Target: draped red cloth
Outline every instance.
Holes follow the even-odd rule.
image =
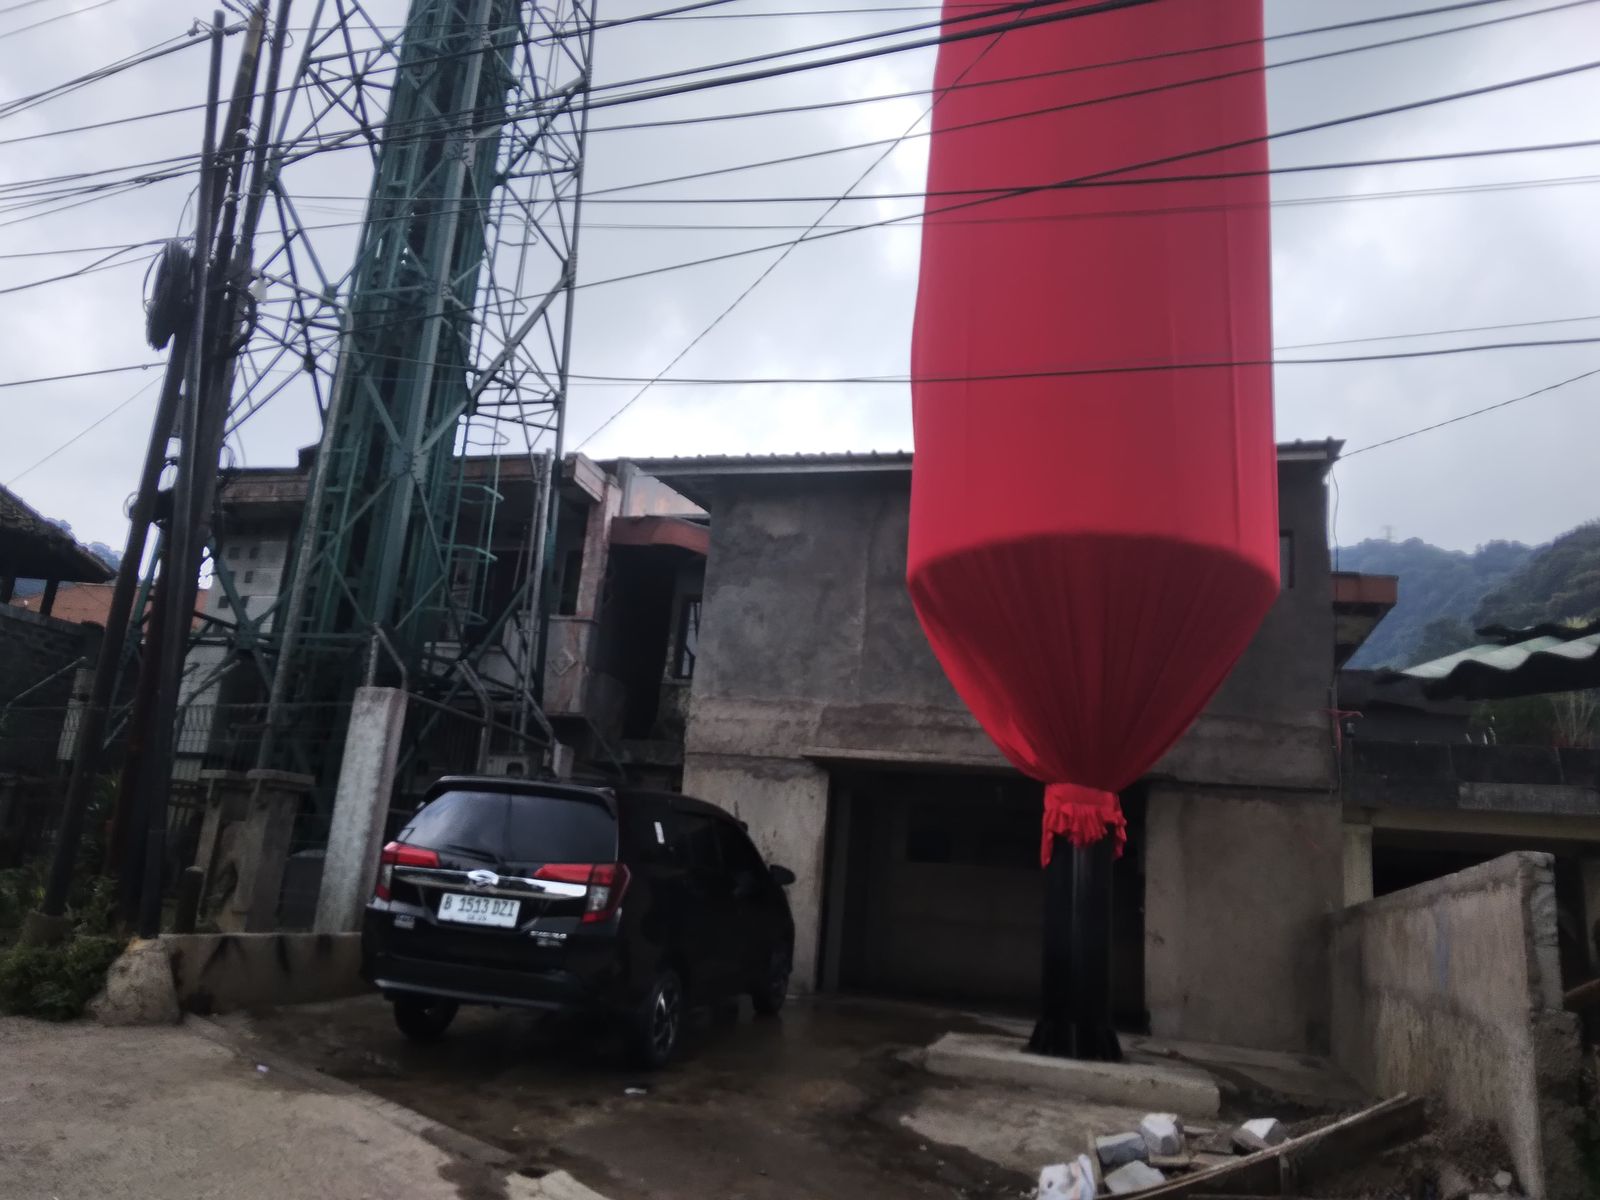
[[[1059,832],[1081,845],[1125,830],[1117,794],[1145,774],[1193,722],[1237,660],[1278,591],[1278,528],[1270,366],[1270,247],[1264,98],[1260,0],[1183,0],[1076,18],[940,47],[913,353],[915,447],[907,584],[923,627],[954,688],[1015,766],[1047,784],[1043,858]],[[1076,181],[1008,197],[1001,189]]]

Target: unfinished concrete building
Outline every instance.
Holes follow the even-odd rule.
[[[1028,1007],[1036,997],[1040,950],[1039,786],[1010,769],[963,707],[935,662],[913,613],[904,585],[911,455],[867,454],[565,462],[561,473],[555,605],[543,678],[546,709],[581,778],[679,787],[725,806],[746,821],[767,857],[795,870],[796,982],[802,987]],[[1248,650],[1197,724],[1125,799],[1132,828],[1115,880],[1116,1003],[1121,1024],[1171,1037],[1298,1051],[1326,1051],[1330,1041],[1329,916],[1391,884],[1390,836],[1405,821],[1423,835],[1439,810],[1373,801],[1369,769],[1353,785],[1349,726],[1334,687],[1339,667],[1394,602],[1395,580],[1332,572],[1326,537],[1326,476],[1340,446],[1331,440],[1279,447],[1282,593]],[[269,615],[305,488],[305,462],[295,468],[236,471],[222,488],[228,555],[241,595],[210,595],[210,614],[225,620],[237,604]],[[507,512],[532,518],[538,460],[471,459],[467,470],[491,483],[510,542],[492,547],[486,587],[511,590],[529,566]],[[491,732],[465,746],[410,747],[395,804],[445,770],[526,771],[527,751]],[[250,663],[209,664],[229,702],[251,695]],[[505,632],[485,671],[520,672],[527,651]],[[1568,847],[1600,844],[1600,819],[1567,812]],[[1522,829],[1490,792],[1479,790],[1471,820]],[[212,766],[227,734],[217,730],[203,755]],[[1483,850],[1548,847],[1511,838]]]
[[[796,870],[797,977],[815,987],[1026,1004],[1036,995],[1040,939],[1039,786],[1011,771],[963,707],[926,646],[904,586],[911,457],[901,454],[637,461],[636,466],[693,499],[711,515],[711,547],[685,757],[684,788],[738,812],[770,856]],[[1283,593],[1241,662],[1193,729],[1125,799],[1131,822],[1129,850],[1118,865],[1116,915],[1117,1005],[1122,1022],[1170,1036],[1285,1049],[1325,1048],[1328,1038],[1328,959],[1319,923],[1343,904],[1343,836],[1329,712],[1335,667],[1335,604],[1326,539],[1325,477],[1339,444],[1319,441],[1280,447]]]

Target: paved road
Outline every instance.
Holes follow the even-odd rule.
[[[109,1029],[85,1023],[58,1025],[0,1017],[0,1194],[8,1200],[319,1200],[576,1200],[584,1193],[559,1177],[541,1183],[509,1172],[505,1157],[354,1090],[268,1068],[266,1072],[203,1032],[201,1026]]]

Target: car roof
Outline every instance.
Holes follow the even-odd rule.
[[[646,804],[664,804],[678,811],[691,812],[743,825],[723,808],[691,796],[654,789],[577,784],[562,781],[523,777],[476,775],[443,776],[427,789],[425,799],[430,800],[448,791],[459,790],[495,791],[511,794],[570,795],[576,798],[601,800],[614,810],[618,804],[627,805],[636,801]]]

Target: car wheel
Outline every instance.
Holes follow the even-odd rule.
[[[766,976],[752,989],[751,996],[754,1009],[758,1015],[772,1016],[778,1013],[784,1005],[789,988],[791,956],[783,947],[773,951]]]
[[[629,1058],[639,1067],[657,1069],[666,1065],[676,1050],[682,1028],[685,1007],[683,987],[679,975],[671,969],[664,969],[655,979],[642,1005],[633,1018],[628,1034]]]
[[[451,1001],[416,998],[396,999],[393,1004],[395,1022],[400,1031],[410,1040],[423,1043],[435,1041],[442,1037],[456,1016],[459,1006]]]

